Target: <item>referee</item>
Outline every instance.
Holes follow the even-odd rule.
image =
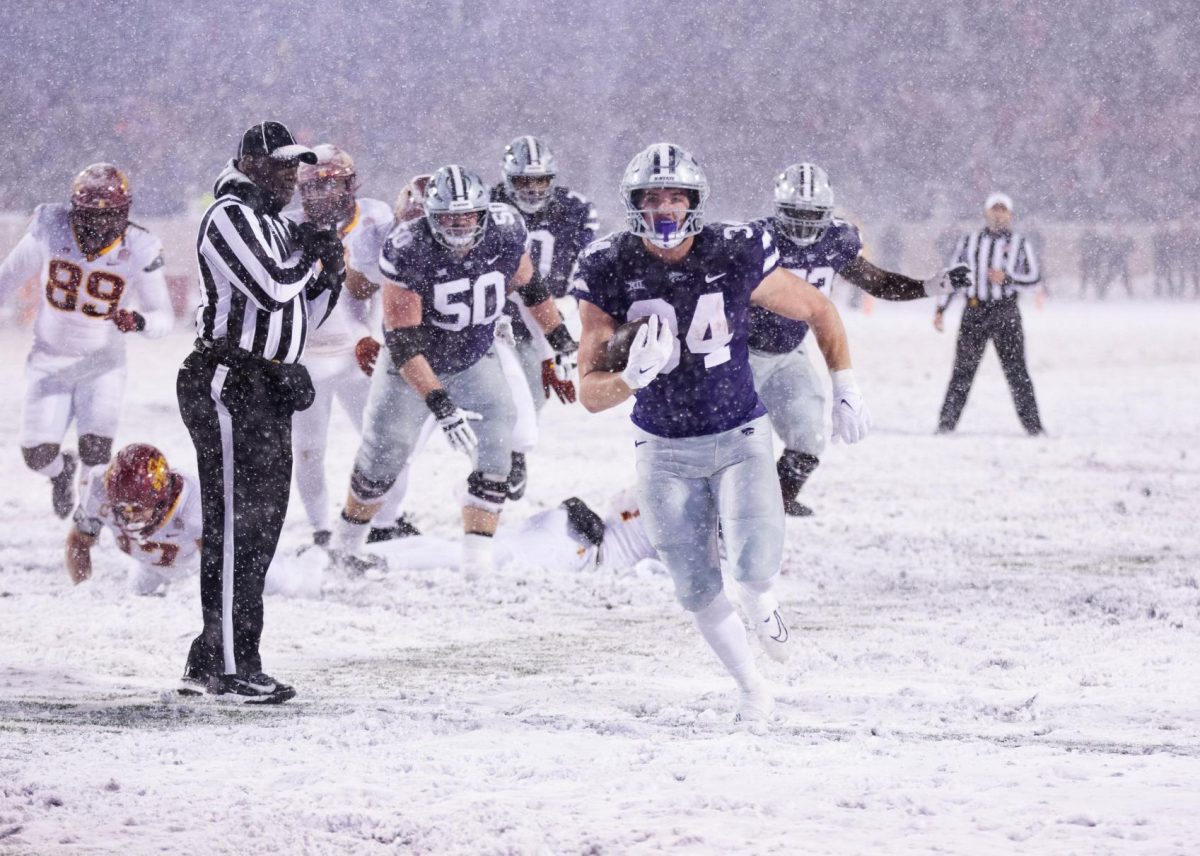
[[[196,446],[203,508],[201,568],[202,633],[191,644],[181,690],[185,695],[205,692],[244,703],[279,703],[294,697],[295,689],[264,674],[258,647],[263,625],[263,586],[287,510],[292,468],[291,420],[293,412],[311,406],[314,388],[300,360],[310,325],[320,325],[337,302],[345,272],[342,248],[336,234],[282,218],[279,213],[293,196],[299,162],[316,163],[317,154],[297,144],[285,125],[268,120],[245,131],[237,154],[215,182],[214,201],[203,216],[198,241],[198,262],[203,291],[196,317],[197,341],[178,374],[177,393],[182,417]]]
[[[1005,193],[992,193],[985,202],[985,229],[964,235],[959,241],[952,262],[970,264],[975,281],[968,287],[939,298],[933,324],[940,333],[944,328],[944,312],[956,293],[961,293],[968,299],[960,327],[953,370],[939,418],[938,433],[952,432],[957,425],[988,341],[994,342],[1021,423],[1030,436],[1043,433],[1033,387],[1026,363],[1023,327],[1017,303],[1018,290],[1035,286],[1041,279],[1033,248],[1027,238],[1011,230],[1013,203]]]

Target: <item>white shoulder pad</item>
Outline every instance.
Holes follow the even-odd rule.
[[[359,208],[360,227],[376,223],[387,223],[394,219],[392,208],[387,203],[377,199],[364,197],[356,200]]]

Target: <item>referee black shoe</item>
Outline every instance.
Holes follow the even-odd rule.
[[[407,519],[406,515],[401,514],[396,520],[393,526],[385,527],[371,528],[366,539],[367,543],[376,543],[420,535],[420,531]]]
[[[211,675],[206,678],[192,674],[185,674],[178,693],[187,696],[197,696],[203,694],[218,697],[218,700],[244,704],[280,704],[293,698],[296,694],[294,687],[279,682],[262,672],[246,675]]]

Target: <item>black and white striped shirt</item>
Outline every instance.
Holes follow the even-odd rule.
[[[219,177],[215,190],[217,198],[203,216],[198,239],[198,259],[203,292],[196,316],[196,332],[201,339],[236,347],[262,358],[287,363],[297,362],[302,355],[310,322],[319,326],[336,303],[336,290],[322,289],[310,299],[322,270],[318,263],[303,255],[298,239],[297,222],[258,210],[259,192],[243,174],[230,167]]]
[[[985,228],[961,237],[950,264],[965,263],[972,267],[973,284],[961,292],[968,300],[983,302],[1003,299],[1013,296],[1021,289],[1036,285],[1040,280],[1040,270],[1032,245],[1024,236],[1018,233],[993,232]],[[993,267],[1005,271],[1005,277],[1002,283],[991,283],[988,274]],[[953,298],[954,293],[939,298],[938,308],[943,311]]]

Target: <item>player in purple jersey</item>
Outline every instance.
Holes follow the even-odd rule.
[[[518,214],[507,206],[489,203],[488,188],[476,174],[452,164],[440,169],[427,183],[422,219],[397,223],[383,244],[378,266],[384,278],[384,338],[394,366],[373,372],[364,421],[363,440],[356,457],[347,504],[335,529],[334,560],[354,571],[383,563],[378,557],[364,558],[357,555],[366,540],[368,525],[412,450],[428,415],[432,411],[451,446],[470,456],[475,466],[468,478],[463,510],[464,536],[462,567],[469,574],[478,574],[491,566],[491,542],[507,492],[514,413],[512,398],[494,353],[495,325],[509,291],[518,292],[554,350],[555,367],[564,381],[574,374],[576,346],[548,292],[533,279],[525,228]]]
[[[787,168],[774,179],[774,215],[757,222],[775,236],[780,255],[780,264],[828,295],[835,276],[839,276],[881,300],[904,301],[950,293],[956,288],[964,288],[970,281],[969,266],[956,264],[923,281],[880,269],[861,256],[862,243],[857,226],[833,216],[834,196],[825,170],[813,163],[799,163]],[[826,442],[824,418],[828,405],[820,378],[805,348],[808,323],[792,320],[757,306],[750,309],[750,362],[758,392],[768,411],[773,427],[783,441],[784,450],[776,466],[786,514],[809,517],[811,509],[797,500],[798,493],[818,464]]]
[[[504,180],[492,189],[492,201],[515,206],[524,218],[529,237],[529,250],[535,277],[542,282],[553,297],[562,298],[567,294],[569,274],[580,251],[595,238],[598,226],[594,207],[585,197],[554,183],[558,169],[554,153],[540,138],[526,135],[517,137],[506,147],[502,165]],[[513,331],[514,351],[529,387],[536,411],[540,411],[553,392],[564,404],[574,402],[576,394],[573,384],[564,384],[556,380],[549,358],[552,354],[536,325],[528,323],[528,313],[520,301],[511,298],[505,307]],[[526,483],[526,455],[532,447],[538,433],[534,430],[527,433],[529,440],[515,448],[509,480],[509,498],[514,501],[523,495]],[[574,316],[574,301],[559,305],[565,315]],[[537,416],[535,412],[529,417],[535,428]]]
[[[708,182],[698,162],[680,147],[665,143],[650,146],[631,160],[622,182],[628,229],[592,243],[581,256],[573,280],[583,323],[581,401],[590,412],[608,409],[636,395],[633,415],[639,503],[647,535],[674,579],[677,597],[740,688],[739,721],[766,722],[774,706],[773,693],[759,674],[742,624],[723,590],[717,533],[721,534],[730,575],[738,582],[742,603],[764,649],[775,659],[786,659],[788,636],[772,587],[782,560],[784,514],[775,479],[771,432],[748,365],[749,314],[752,303],[811,324],[831,370],[839,400],[834,412],[835,430],[849,443],[865,437],[870,421],[851,369],[847,339],[836,309],[826,297],[780,266],[772,235],[753,224],[703,224]],[[633,339],[626,367],[619,372],[597,371],[598,361],[619,324],[642,317],[650,319]]]

